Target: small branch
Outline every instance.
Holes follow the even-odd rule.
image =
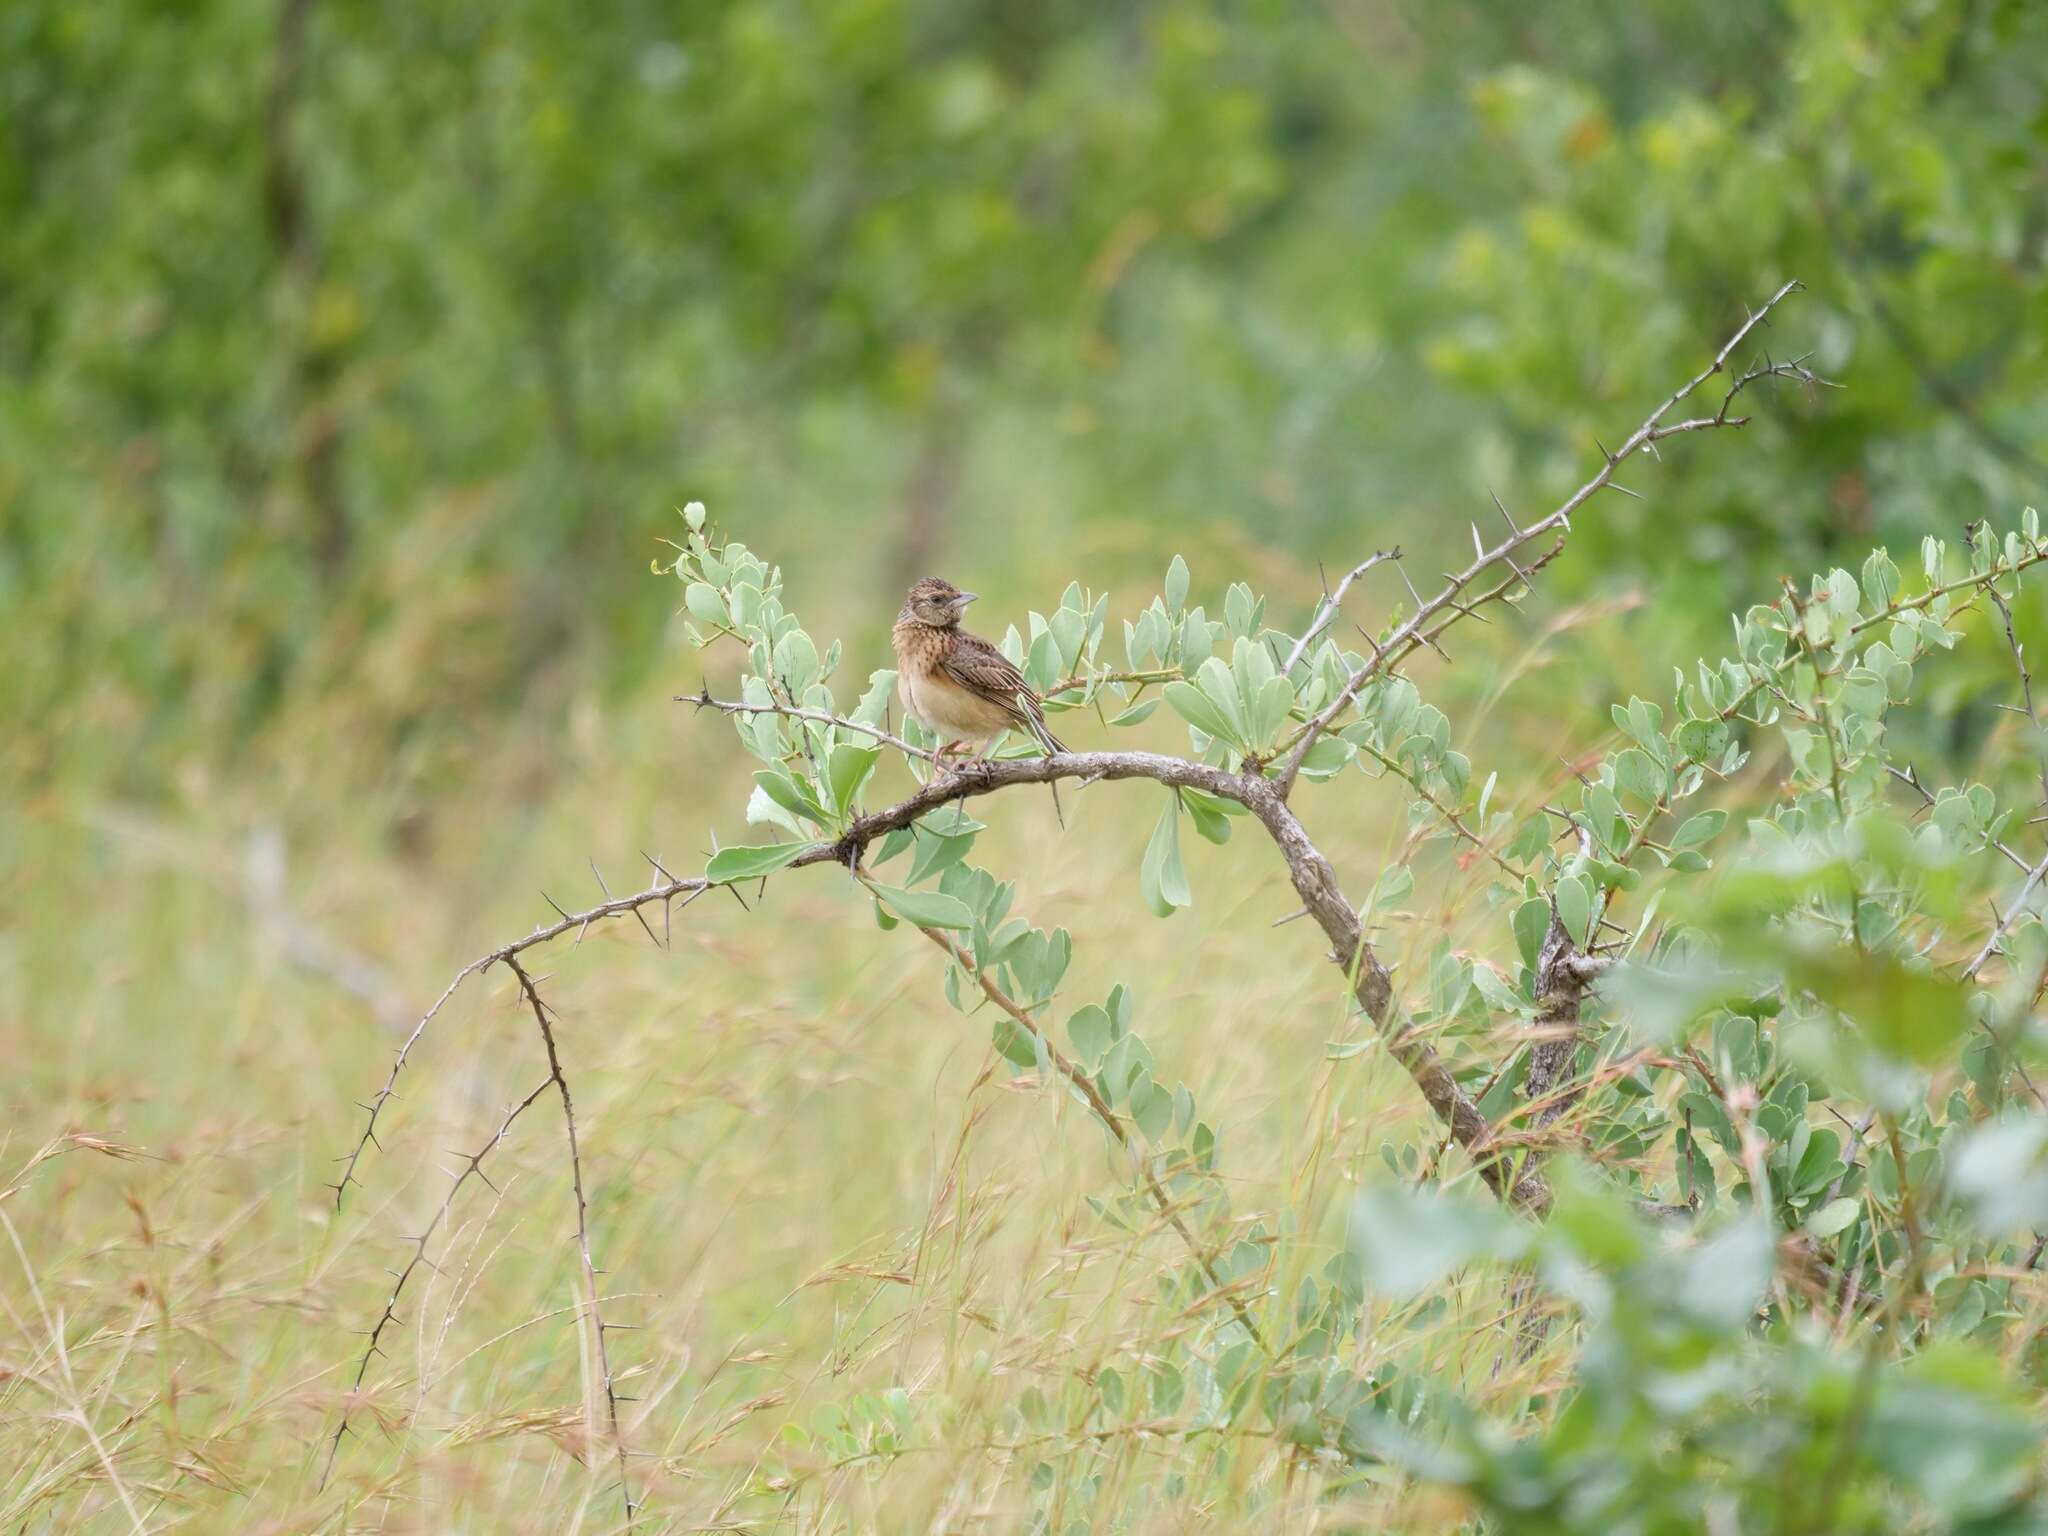
[[[915,746],[885,729],[832,714],[779,704],[759,705],[714,699],[706,688],[696,695],[677,695],[673,701],[687,703],[699,709],[709,707],[729,716],[770,715],[832,726],[856,732],[897,748],[913,758],[936,762],[936,753]]]
[[[581,913],[564,913],[558,922],[543,926],[465,965],[413,1027],[397,1051],[385,1083],[364,1107],[367,1116],[363,1131],[346,1159],[341,1177],[331,1185],[339,1211],[364,1151],[376,1141],[376,1124],[386,1101],[396,1097],[395,1084],[407,1065],[411,1053],[430,1024],[466,979],[575,929],[580,933],[593,923],[632,913],[658,901],[666,904],[682,896],[685,906],[713,886],[701,876],[683,879],[668,879],[639,893],[607,901]]]
[[[2048,753],[2044,748],[2039,717],[2035,707],[2030,670],[2024,656],[2024,648],[2017,638],[2010,605],[1993,580],[1985,585],[1986,593],[1997,609],[2019,677],[2026,721],[2033,740],[2030,744],[2036,757],[2039,771],[2039,781],[2043,792],[2042,807],[2048,809]]]
[[[1145,779],[1172,787],[1197,789],[1246,806],[1273,837],[1304,907],[1332,942],[1331,959],[1344,971],[1349,986],[1427,1102],[1496,1193],[1517,1206],[1538,1213],[1549,1208],[1550,1190],[1538,1174],[1517,1170],[1513,1147],[1501,1142],[1489,1122],[1431,1045],[1405,1033],[1395,1015],[1392,976],[1371,950],[1358,914],[1341,892],[1334,870],[1269,780],[1159,754],[1136,752],[1069,753],[975,764],[933,781],[896,805],[856,819],[837,842],[819,843],[792,861],[791,868],[829,862],[853,869],[872,840],[910,825],[935,808],[1018,784],[1046,783],[1067,778],[1098,780]]]
[[[1181,1217],[1180,1212],[1152,1172],[1141,1148],[1134,1146],[1126,1128],[1083,1069],[1060,1050],[1031,1012],[1012,1000],[987,974],[976,967],[971,956],[936,930],[920,926],[919,931],[976,981],[987,998],[1041,1043],[1054,1066],[1084,1098],[1091,1111],[1129,1157],[1142,1176],[1149,1198],[1185,1243],[1213,1292],[1223,1297],[1240,1324],[1261,1349],[1271,1353],[1265,1339],[1239,1298],[1218,1276],[1209,1257]]]
[[[1341,578],[1334,592],[1326,591],[1303,635],[1297,641],[1279,671],[1279,676],[1288,676],[1313,642],[1337,617],[1346,594],[1356,581],[1379,564],[1401,559],[1401,552],[1398,546],[1390,550],[1376,552],[1354,567]]]
[[[1513,1147],[1501,1141],[1473,1098],[1460,1086],[1438,1053],[1426,1042],[1408,1033],[1396,1014],[1392,978],[1367,941],[1360,918],[1341,891],[1333,870],[1274,786],[1265,780],[1248,780],[1249,793],[1241,799],[1271,835],[1287,866],[1298,897],[1332,943],[1331,960],[1343,969],[1353,994],[1450,1135],[1473,1161],[1480,1176],[1502,1201],[1538,1215],[1548,1210],[1551,1197],[1546,1180],[1521,1166]]]
[[[381,1340],[386,1329],[399,1321],[395,1310],[408,1283],[419,1267],[438,1268],[427,1255],[428,1242],[450,1216],[456,1197],[472,1176],[490,1182],[482,1170],[483,1161],[499,1146],[516,1120],[549,1089],[555,1079],[550,1076],[512,1106],[490,1137],[476,1152],[467,1155],[459,1172],[454,1175],[444,1198],[422,1232],[405,1240],[413,1246],[412,1256],[397,1274],[379,1319],[368,1332],[368,1339],[349,1389],[349,1397],[360,1391],[372,1359],[381,1352]],[[323,1490],[331,1478],[341,1442],[351,1429],[351,1401],[344,1397],[342,1412],[328,1446],[328,1454],[318,1487]]]
[[[1079,690],[1090,696],[1101,687],[1111,684],[1138,685],[1140,690],[1152,684],[1181,680],[1186,676],[1178,666],[1124,671],[1080,672],[1055,683],[1044,691],[1044,702],[1048,705],[1058,702],[1064,707],[1079,707],[1086,704],[1086,699],[1077,702],[1066,700],[1063,695]]]
[[[586,1291],[586,1305],[606,1405],[609,1436],[618,1461],[627,1524],[631,1526],[636,1510],[629,1479],[628,1455],[620,1427],[618,1405],[606,1338],[608,1325],[602,1318],[589,1234],[588,1211],[581,1166],[579,1139],[569,1084],[564,1073],[547,1009],[530,975],[514,956],[506,956],[506,963],[513,973],[537,1023],[547,1054],[551,1083],[557,1090],[563,1107],[577,1217],[577,1233]]]
[[[1374,677],[1397,666],[1420,645],[1434,645],[1444,629],[1476,605],[1460,601],[1465,591],[1488,567],[1508,560],[1517,550],[1556,530],[1560,542],[1569,533],[1571,516],[1610,483],[1617,467],[1644,447],[1677,433],[1743,425],[1748,419],[1728,416],[1729,406],[1744,387],[1762,377],[1791,377],[1815,381],[1800,363],[1768,364],[1748,370],[1734,382],[1715,415],[1667,424],[1664,418],[1727,365],[1728,358],[1799,284],[1787,282],[1731,336],[1708,366],[1674,392],[1613,452],[1604,451],[1601,469],[1545,518],[1513,532],[1494,547],[1479,549],[1470,565],[1449,577],[1446,585],[1434,598],[1419,602],[1416,611],[1393,632],[1371,660],[1354,672],[1338,695],[1287,743],[1277,780],[1280,796],[1289,795],[1305,754]],[[1521,580],[1518,576],[1500,584],[1490,595],[1503,593]],[[1450,610],[1443,623],[1433,622]]]
[[[819,843],[792,862],[792,869],[829,861],[851,867],[869,844],[889,832],[906,828],[933,809],[1019,784],[1043,784],[1071,778],[1093,781],[1141,778],[1173,787],[1194,788],[1244,804],[1258,782],[1223,769],[1161,754],[1142,752],[1065,752],[1027,758],[1007,758],[953,765],[951,772],[936,777],[896,805],[856,818],[837,841]]]
[[[1917,776],[1917,772],[1910,763],[1903,772],[1895,765],[1887,763],[1884,768],[1890,776],[1912,789],[1921,796],[1924,807],[1932,807],[1936,802],[1936,797]],[[2029,867],[2025,859],[2003,841],[1995,840],[1990,845],[2024,874]]]
[[[1520,880],[1524,873],[1510,864],[1487,843],[1485,839],[1466,824],[1456,811],[1439,800],[1418,777],[1405,768],[1397,761],[1368,744],[1360,743],[1359,749],[1409,786],[1419,798],[1437,813],[1457,836],[1469,843],[1476,852],[1484,856],[1512,879]]]
[[[1999,919],[1982,947],[1962,973],[1962,980],[1972,980],[1997,947],[1998,943],[2011,926],[2027,909],[2027,902],[2048,871],[2048,856],[2044,856],[2042,860],[2030,869],[2019,892]]]

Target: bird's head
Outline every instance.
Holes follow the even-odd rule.
[[[943,579],[927,576],[919,580],[910,589],[899,617],[899,621],[912,621],[936,628],[957,627],[962,610],[976,598],[976,594],[962,591]]]

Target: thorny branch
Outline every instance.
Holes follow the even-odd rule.
[[[1732,354],[1800,284],[1788,281],[1733,334],[1707,367],[1679,388],[1613,451],[1605,451],[1601,468],[1549,515],[1523,528],[1516,525],[1503,506],[1500,510],[1512,532],[1490,549],[1482,545],[1475,527],[1475,557],[1460,573],[1447,574],[1444,589],[1427,601],[1418,600],[1415,612],[1374,648],[1374,655],[1352,674],[1345,687],[1284,746],[1276,783],[1283,798],[1290,793],[1304,757],[1372,679],[1392,671],[1420,646],[1435,646],[1441,634],[1461,617],[1476,616],[1476,608],[1527,584],[1527,575],[1555,556],[1570,531],[1572,515],[1609,484],[1621,463],[1668,437],[1691,431],[1746,425],[1750,418],[1729,415],[1735,400],[1747,386],[1764,378],[1792,378],[1811,385],[1821,382],[1798,360],[1778,364],[1765,359],[1736,376],[1715,414],[1667,423],[1665,418],[1710,379],[1724,371]],[[1516,552],[1555,530],[1558,544],[1526,572],[1512,559]],[[1467,602],[1466,594],[1479,577],[1495,565],[1506,565],[1514,574]]]
[[[360,1392],[372,1359],[379,1354],[385,1329],[398,1323],[397,1306],[416,1269],[439,1267],[428,1256],[428,1243],[449,1217],[458,1194],[472,1177],[491,1182],[482,1169],[483,1162],[501,1143],[518,1117],[544,1094],[554,1081],[550,1076],[512,1106],[488,1140],[474,1152],[464,1155],[463,1165],[453,1177],[444,1198],[421,1233],[404,1239],[414,1250],[403,1268],[395,1273],[394,1283],[379,1317],[367,1334],[367,1341],[350,1386],[350,1397]],[[330,1440],[327,1459],[319,1484],[323,1490],[331,1476],[342,1440],[351,1430],[351,1401],[345,1397],[340,1417]]]
[[[397,1049],[385,1083],[370,1100],[359,1106],[367,1113],[364,1127],[352,1150],[341,1160],[346,1164],[339,1179],[326,1187],[334,1191],[338,1211],[350,1185],[358,1182],[355,1171],[367,1147],[377,1143],[376,1124],[386,1102],[397,1097],[396,1084],[424,1032],[466,979],[548,942],[575,928],[579,939],[592,924],[631,913],[639,914],[642,908],[659,903],[665,908],[680,898],[685,906],[713,887],[711,882],[700,877],[671,878],[656,864],[656,872],[665,876],[660,882],[640,892],[604,902],[584,912],[562,915],[559,921],[542,926],[462,967]]]
[[[593,1263],[577,1126],[569,1084],[563,1071],[547,1005],[540,996],[534,980],[514,955],[505,958],[534,1017],[544,1043],[550,1071],[549,1082],[557,1089],[563,1108],[577,1218],[577,1235],[586,1290],[585,1303],[607,1411],[608,1436],[618,1461],[627,1523],[631,1524],[636,1510],[628,1474],[627,1453],[619,1422],[618,1403],[606,1336],[608,1330],[620,1325],[606,1323],[601,1314],[596,1267]]]
[[[1401,559],[1401,551],[1397,546],[1390,550],[1376,552],[1350,570],[1339,582],[1334,592],[1326,591],[1309,624],[1279,670],[1281,675],[1289,675],[1314,641],[1334,620],[1350,587],[1361,577],[1380,564]]]

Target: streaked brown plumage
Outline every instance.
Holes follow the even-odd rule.
[[[899,693],[905,708],[942,739],[946,751],[956,744],[971,747],[978,756],[1007,729],[1031,735],[1048,753],[1066,750],[1046,726],[1040,699],[1016,667],[993,644],[959,627],[960,613],[975,597],[938,578],[927,577],[912,585],[891,634],[899,671]]]

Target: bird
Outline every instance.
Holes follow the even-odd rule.
[[[1050,755],[1068,750],[1046,725],[1040,698],[1015,665],[992,643],[960,627],[961,612],[978,596],[937,577],[924,577],[911,586],[892,630],[892,643],[898,663],[899,694],[905,708],[941,739],[940,757],[957,747],[971,748],[982,759],[995,739],[1013,728],[1029,734]]]

